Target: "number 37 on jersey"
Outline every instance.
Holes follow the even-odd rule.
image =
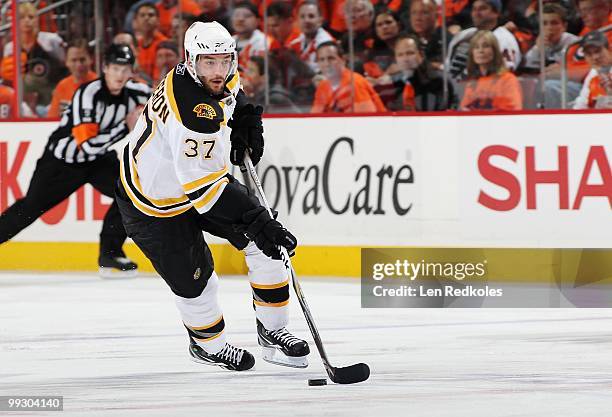
[[[189,158],[193,158],[200,157],[204,159],[211,159],[213,150],[216,142],[214,139],[197,139],[188,138],[184,139],[185,145],[184,155]]]

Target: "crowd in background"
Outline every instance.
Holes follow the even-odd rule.
[[[234,35],[239,53],[240,73],[244,91],[256,103],[263,104],[269,113],[427,111],[459,110],[468,111],[520,110],[524,108],[561,108],[563,86],[571,106],[580,109],[612,107],[612,95],[610,43],[612,32],[604,29],[612,22],[610,0],[544,0],[541,23],[537,0],[264,0],[242,1],[205,0],[105,1],[104,42],[127,43],[137,54],[137,79],[154,86],[183,58],[182,35],[194,21],[218,21]],[[10,29],[3,32],[1,49],[0,119],[17,115],[11,107],[15,86],[15,61],[21,73],[22,99],[19,114],[26,117],[58,117],[78,86],[96,77],[93,47],[96,41],[85,29],[94,24],[93,7],[81,9],[59,30],[57,9],[38,15],[42,7],[53,5],[52,0],[33,2],[17,2],[17,26],[21,51],[16,60],[13,54],[13,37]],[[11,22],[11,1],[0,2],[3,23]],[[561,79],[563,53],[567,45],[567,82]]]

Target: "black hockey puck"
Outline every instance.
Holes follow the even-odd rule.
[[[323,379],[308,379],[308,385],[311,386],[320,386],[327,385],[327,381],[324,377]]]

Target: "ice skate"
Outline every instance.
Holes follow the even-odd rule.
[[[133,262],[125,256],[118,256],[100,255],[98,262],[99,266],[99,274],[101,278],[109,279],[124,278],[129,278],[136,277],[138,273],[138,268],[137,264]]]
[[[192,340],[189,347],[189,353],[193,361],[198,363],[217,366],[230,370],[238,371],[242,371],[250,369],[254,366],[255,361],[253,356],[247,351],[243,349],[237,348],[227,343],[222,350],[214,354],[210,354],[200,347],[196,342]]]
[[[266,330],[259,320],[257,320],[258,341],[262,349],[263,359],[268,362],[279,365],[300,368],[306,368],[308,365],[307,356],[310,352],[307,342],[294,336],[284,328],[272,331]]]

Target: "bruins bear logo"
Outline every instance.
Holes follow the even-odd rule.
[[[208,104],[201,103],[197,105],[193,108],[193,112],[197,114],[195,115],[200,118],[214,119],[217,115],[215,110],[212,106]]]

